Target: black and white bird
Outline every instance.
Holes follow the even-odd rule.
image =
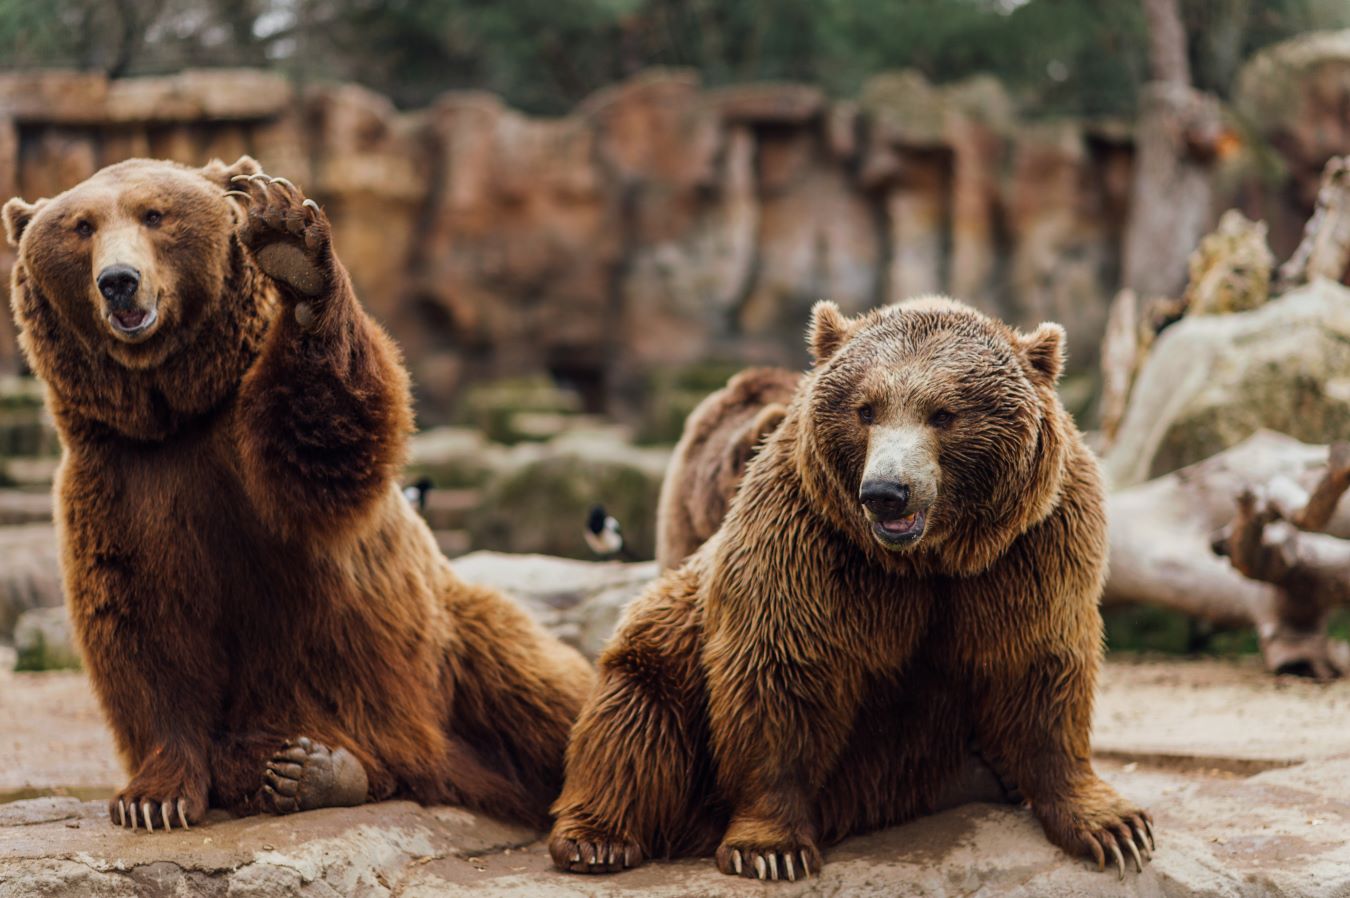
[[[427,496],[434,486],[428,477],[423,476],[411,484],[403,488],[403,494],[409,503],[420,512],[424,512],[426,508]]]
[[[630,555],[626,550],[620,526],[618,520],[607,513],[603,505],[594,505],[588,514],[583,535],[590,549],[598,556],[605,559],[620,558],[629,559]]]

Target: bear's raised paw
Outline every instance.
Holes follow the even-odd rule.
[[[286,744],[268,762],[263,775],[264,783],[262,794],[265,807],[273,813],[282,814],[327,807],[348,807],[365,803],[368,790],[368,777],[361,763],[347,749],[332,750],[303,736]]]
[[[331,230],[326,216],[314,200],[308,198],[287,179],[259,174],[234,176],[232,188],[226,195],[238,199],[246,208],[246,220],[240,237],[266,275],[304,297],[322,296],[330,286]]]

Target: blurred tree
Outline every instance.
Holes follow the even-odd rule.
[[[1031,114],[1130,115],[1146,76],[1147,35],[1139,2],[1091,0],[42,0],[0,0],[0,67],[62,66],[105,70],[116,75],[167,72],[191,65],[270,65],[304,79],[343,78],[365,83],[405,105],[419,105],[446,88],[481,88],[499,92],[514,104],[538,113],[561,113],[599,87],[651,65],[694,67],[712,84],[770,78],[814,81],[839,94],[854,94],[868,75],[885,68],[912,67],[939,83],[986,71],[1004,80]],[[1180,0],[1180,17],[1190,37],[1185,47],[1196,86],[1226,96],[1241,60],[1263,46],[1309,28],[1350,26],[1350,4],[1344,0]]]

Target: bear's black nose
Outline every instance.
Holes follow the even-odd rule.
[[[129,307],[138,289],[140,277],[137,269],[124,265],[110,265],[102,270],[97,277],[97,285],[101,294],[108,300],[113,310],[124,310]]]
[[[905,484],[890,481],[870,480],[863,483],[860,490],[860,501],[878,520],[887,521],[903,517],[906,513],[910,492],[909,487]]]

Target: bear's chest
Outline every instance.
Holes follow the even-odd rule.
[[[78,448],[68,454],[58,486],[63,541],[74,570],[68,571],[74,603],[123,604],[151,613],[162,603],[196,611],[207,624],[224,604],[241,607],[248,597],[265,598],[287,569],[247,501],[238,470],[220,431],[212,429],[163,444],[125,444],[91,450]]]

